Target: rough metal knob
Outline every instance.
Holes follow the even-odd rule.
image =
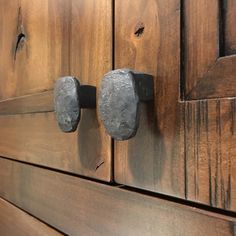
[[[99,110],[99,114],[108,134],[117,140],[126,140],[132,138],[136,134],[139,124],[139,108],[140,102],[148,101],[153,99],[154,94],[153,85],[153,76],[146,74],[138,72],[133,71],[129,69],[119,69],[110,72],[106,74],[102,80],[101,85],[98,103]]]
[[[63,132],[73,132],[76,130],[80,120],[81,112],[81,108],[96,108],[96,88],[92,86],[86,85],[80,85],[80,82],[74,77],[70,76],[66,76],[61,78],[56,81],[54,89],[54,105],[56,117],[58,124],[60,128]]]

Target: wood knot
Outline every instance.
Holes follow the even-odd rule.
[[[136,37],[139,37],[143,34],[145,27],[143,22],[138,22],[135,27],[134,33]]]

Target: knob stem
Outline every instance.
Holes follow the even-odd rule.
[[[96,87],[89,85],[81,85],[79,89],[79,99],[81,107],[82,108],[95,109],[96,107]]]
[[[148,101],[153,100],[154,96],[154,92],[153,77],[152,75],[147,74],[140,72],[131,71],[134,77],[134,80],[138,95],[141,102],[145,102]]]

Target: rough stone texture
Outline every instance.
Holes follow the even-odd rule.
[[[111,135],[114,139],[119,140],[126,140],[132,137],[136,134],[138,126],[139,116],[139,98],[135,84],[134,75],[131,70],[125,69],[121,69],[112,71],[105,75],[101,83],[101,86],[98,103],[100,116],[109,135]]]
[[[79,86],[80,86],[79,82],[76,78],[68,76],[69,77],[63,77],[57,80],[54,90],[54,102],[56,117],[58,124],[60,128],[63,132],[71,132],[75,131],[78,125],[80,119],[80,115],[79,90]]]

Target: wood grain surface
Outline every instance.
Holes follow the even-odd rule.
[[[135,137],[128,141],[119,142],[115,142],[115,180],[120,183],[180,197],[184,197],[185,188],[184,183],[185,180],[183,151],[184,147],[184,139],[181,135],[184,131],[181,127],[181,116],[182,108],[178,106],[179,95],[180,51],[180,31],[178,30],[180,26],[180,9],[179,0],[151,0],[147,2],[145,0],[127,1],[117,0],[115,6],[115,67],[120,69],[124,67],[147,73],[154,76],[155,90],[155,101],[142,105],[139,129]]]
[[[199,80],[204,80],[203,78],[205,74],[211,67],[219,56],[219,21],[218,17],[219,15],[219,1],[215,0],[208,1],[206,0],[194,0],[192,1],[184,0],[182,8],[183,12],[181,12],[183,20],[182,30],[184,38],[183,39],[183,52],[185,85],[185,96],[189,99],[193,98],[189,94],[194,87],[199,83]]]
[[[115,142],[115,180],[119,183],[140,188],[175,196],[186,199],[229,210],[236,211],[236,181],[235,144],[236,140],[235,131],[235,98],[227,98],[227,91],[235,92],[234,66],[235,56],[224,56],[215,61],[220,54],[218,36],[218,20],[219,1],[210,1],[202,0],[184,1],[181,6],[179,0],[160,1],[156,0],[145,1],[139,0],[134,2],[117,0],[115,6],[116,31],[115,36],[115,68],[127,67],[154,75],[155,91],[155,97],[154,102],[142,106],[140,126],[137,135],[131,140],[124,142]],[[192,83],[189,87],[202,85],[194,79],[199,79],[214,62],[216,66],[209,70],[207,79],[202,80],[203,86],[196,92],[209,95],[216,93],[216,87],[224,98],[185,101],[183,92],[186,82]],[[180,55],[180,30],[181,26],[186,33],[182,44],[186,47],[186,51],[182,51]],[[183,80],[184,72],[188,73],[188,77]],[[180,69],[182,60],[183,66],[184,71]],[[214,88],[209,84],[214,82]],[[184,19],[185,25],[181,24]]]
[[[0,235],[5,236],[50,236],[60,236],[64,235],[51,228],[33,217],[21,210],[2,199],[0,199]]]
[[[13,1],[2,0],[0,4],[0,21],[1,26],[0,33],[1,37],[0,50],[1,54],[0,65],[0,72],[1,76],[0,83],[0,98],[2,99],[45,91],[52,88],[55,80],[60,76],[69,74],[70,70],[69,66],[69,37],[64,37],[69,34],[70,10],[70,1],[65,1],[57,0],[47,1],[11,0]]]
[[[200,0],[187,1],[171,0],[128,1],[116,0],[114,7],[115,39],[115,68],[130,68],[154,75],[155,89],[155,100],[151,103],[142,105],[141,110],[140,128],[135,138],[129,141],[115,143],[115,182],[170,195],[233,211],[236,211],[235,132],[235,98],[227,98],[235,94],[235,73],[234,36],[235,28],[231,25],[234,20],[234,1]],[[0,107],[5,114],[36,112],[50,102],[49,92],[37,93],[45,90],[52,89],[54,81],[58,76],[69,74],[77,76],[84,83],[99,86],[100,79],[112,66],[112,2],[107,0],[97,1],[72,0],[68,1],[56,0],[40,2],[27,0],[10,2],[3,0],[1,9],[0,22],[5,26],[0,29],[0,34],[6,35],[0,39],[1,65],[0,92],[2,101]],[[0,155],[19,160],[108,181],[112,177],[111,141],[104,131],[95,111],[84,110],[80,126],[78,132],[73,134],[60,133],[53,113],[24,114],[0,116]],[[36,93],[36,100],[24,95]],[[46,96],[42,101],[40,93]],[[42,45],[40,53],[38,44]]]
[[[0,115],[10,115],[21,114],[34,113],[47,112],[54,111],[53,91],[51,90],[52,91],[47,91],[45,92],[28,95],[12,98],[0,101]]]
[[[236,109],[236,99],[218,99],[216,100],[208,100],[185,103],[185,129],[185,136],[186,180],[186,198],[190,200],[206,203],[213,206],[236,211],[236,148],[235,144],[236,140]]]
[[[236,18],[236,1],[234,0],[224,0],[223,11],[224,9],[223,16],[224,23],[225,29],[224,33],[225,41],[225,54],[227,55],[236,54],[236,30],[235,26]]]
[[[62,76],[71,75],[79,79],[81,84],[98,85],[102,77],[112,66],[112,2],[108,0],[97,1],[93,0],[47,0],[43,1],[17,0],[8,1],[2,0],[0,4],[0,75],[0,115],[0,125],[1,129],[0,136],[0,155],[79,174],[108,181],[111,179],[111,139],[105,132],[95,110],[83,109],[82,118],[78,131],[73,134],[62,134],[58,127],[52,111],[53,110],[52,91],[55,80]],[[20,115],[26,113],[39,113],[34,115],[30,114]],[[6,116],[6,114],[17,114],[13,116]],[[41,112],[50,112],[44,114]]]
[[[187,96],[187,98],[193,99],[206,98],[216,98],[235,97],[236,93],[235,91],[236,85],[235,79],[236,71],[236,54],[231,56],[219,57],[207,72],[196,84],[191,90]]]
[[[236,5],[235,0],[224,0],[220,1],[216,0],[209,1],[205,0],[196,0],[190,1],[187,0],[183,1],[182,14],[183,23],[182,27],[183,37],[183,43],[182,47],[183,53],[183,60],[185,84],[185,95],[187,100],[208,98],[231,97],[236,96],[235,84],[236,66],[236,61],[235,48],[235,39],[236,31],[234,26],[236,21],[236,12],[235,14]]]
[[[98,1],[92,0],[85,1],[79,0],[71,0],[67,1],[59,0],[34,1],[28,0],[11,0],[13,1],[2,0],[0,4],[0,22],[1,26],[0,33],[1,37],[0,46],[1,57],[0,62],[0,72],[1,76],[0,91],[0,99],[25,95],[52,89],[56,79],[62,76],[71,75],[77,76],[83,83],[89,83],[95,85],[99,82],[102,75],[111,69],[112,39],[112,18],[111,1],[107,0]]]
[[[0,159],[0,196],[19,206],[40,219],[69,235],[133,235],[137,236],[150,235],[182,235],[203,236],[207,235],[211,236],[222,236],[235,235],[235,226],[236,218],[229,217],[222,215],[205,211],[164,200],[125,190],[115,187],[100,184],[44,169],[3,159]]]
[[[95,118],[95,111],[91,110],[85,110],[82,115],[78,131],[73,133],[63,133],[58,127],[54,112],[29,114],[9,115],[0,116],[0,155],[11,158],[23,161],[45,166],[70,172],[104,180],[109,181],[111,180],[111,150],[108,142],[99,135],[99,125]]]

